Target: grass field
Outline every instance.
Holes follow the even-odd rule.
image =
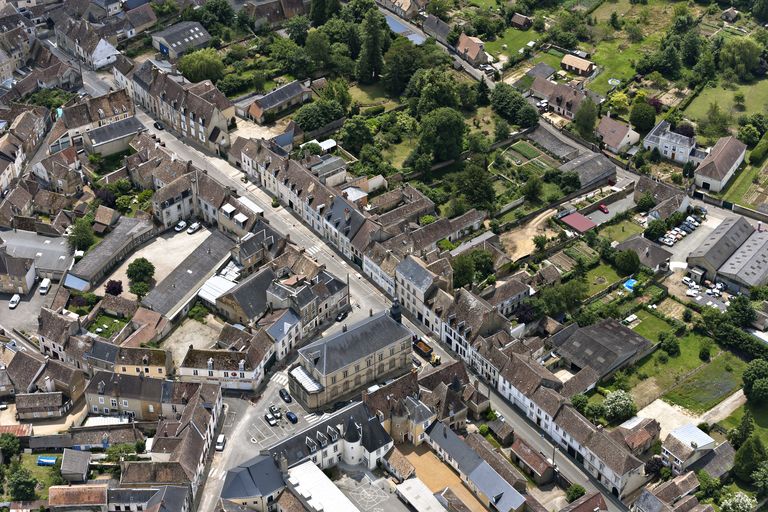
[[[755,206],[745,199],[749,191],[753,184],[753,179],[761,175],[761,168],[757,167],[747,166],[732,180],[723,197],[727,201],[749,207],[754,208]]]
[[[533,159],[539,156],[541,152],[533,146],[527,142],[523,141],[519,141],[512,145],[512,147],[516,152],[529,159]]]
[[[546,52],[541,52],[536,55],[532,60],[533,65],[543,62],[549,65],[557,70],[560,69],[560,64],[562,60],[563,55],[559,52],[552,49]]]
[[[632,329],[640,335],[653,342],[658,342],[659,334],[663,332],[673,332],[673,327],[667,322],[659,318],[644,310],[639,310],[636,314],[641,321],[641,322]],[[698,349],[696,353],[698,354]]]
[[[382,85],[377,83],[372,85],[362,85],[358,84],[348,88],[353,101],[358,103],[364,108],[373,106],[384,105],[387,110],[391,109],[398,105],[398,102],[392,99],[387,96]]]
[[[493,41],[489,41],[485,43],[485,48],[487,52],[495,56],[500,54],[513,55],[526,45],[530,41],[537,41],[541,35],[531,29],[526,31],[513,28],[507,28],[502,36]],[[504,44],[508,45],[506,49],[502,48]]]
[[[702,413],[712,408],[741,387],[741,377],[747,363],[734,355],[727,353],[715,359],[709,364],[689,377],[679,385],[664,395],[664,400],[683,407],[693,412]]]
[[[38,456],[43,456],[58,457],[59,461],[61,460],[61,453],[36,453],[32,454],[21,454],[22,461],[21,465],[31,473],[31,474],[38,482],[36,489],[37,499],[48,500],[48,490],[50,486],[55,484],[54,477],[55,468],[48,466],[37,466],[37,460]],[[6,499],[10,500],[10,496],[6,496]],[[2,490],[1,485],[0,490]]]
[[[597,93],[605,95],[611,88],[607,81],[612,78],[620,79],[623,84],[635,74],[633,63],[639,60],[643,54],[643,49],[656,47],[658,43],[658,37],[647,37],[643,42],[629,45],[621,40],[603,41],[596,46],[592,59],[601,69],[600,74],[594,80],[589,83],[589,89]]]
[[[749,410],[753,417],[755,426],[755,433],[760,437],[764,444],[768,445],[768,408],[747,402],[746,404],[738,408],[727,418],[718,423],[727,430],[738,426],[746,410]]]
[[[608,226],[600,231],[600,236],[607,238],[608,240],[621,242],[636,234],[643,233],[643,227],[629,220],[626,220],[616,224]]]
[[[721,86],[713,88],[705,88],[701,92],[690,104],[685,110],[684,114],[694,120],[699,120],[704,118],[711,103],[717,103],[724,111],[731,111],[734,115],[734,124],[738,115],[760,112],[764,112],[765,107],[768,102],[768,81],[762,80],[749,84],[739,85],[733,89],[726,89]],[[738,91],[742,92],[745,98],[744,111],[737,111],[733,109],[733,96]]]
[[[607,288],[612,284],[621,279],[615,270],[611,267],[604,263],[587,272],[586,277],[588,288],[588,296],[591,296]]]
[[[616,12],[620,16],[629,11],[632,5],[628,0],[619,0],[615,1],[606,1],[591,14],[600,22],[609,20],[612,12]]]
[[[120,331],[127,323],[124,319],[119,319],[102,313],[97,317],[95,318],[94,322],[89,325],[88,332],[96,333],[97,328],[102,330],[98,334],[103,337],[108,339]],[[104,328],[105,324],[108,328]]]

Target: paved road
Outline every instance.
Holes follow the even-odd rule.
[[[245,195],[265,211],[265,216],[278,231],[290,234],[292,241],[305,249],[331,272],[342,278],[349,276],[352,311],[346,322],[353,323],[368,314],[369,308],[376,312],[388,308],[391,302],[354,267],[347,262],[314,233],[295,218],[290,211],[282,207],[276,209],[271,206],[271,197],[253,184],[241,182],[242,172],[221,159],[206,155],[180,141],[166,131],[159,131],[154,128],[152,118],[137,108],[137,118],[144,124],[148,131],[157,135],[166,143],[166,148],[176,153],[181,159],[190,160],[196,165],[240,194]],[[233,443],[223,452],[214,456],[210,477],[206,483],[199,511],[212,512],[227,470],[257,454],[245,448],[242,443]],[[552,446],[525,418],[494,391],[491,395],[491,401],[494,408],[502,412],[517,432],[521,433],[535,448],[546,453],[552,453]],[[225,433],[239,439],[257,424],[254,419],[260,416],[261,407],[247,407],[235,402],[230,408],[232,416],[225,418]],[[579,483],[589,490],[604,490],[577,465],[560,452],[556,457],[556,462],[565,476],[574,483]],[[85,82],[85,88],[90,93],[108,90],[113,85],[94,73]],[[626,507],[611,496],[607,494],[609,512],[626,511]],[[281,383],[270,381],[264,394],[274,393]],[[415,333],[423,329],[404,318],[405,325]],[[434,348],[447,361],[453,358],[439,345]],[[332,332],[340,328],[340,324],[335,324],[326,333]]]

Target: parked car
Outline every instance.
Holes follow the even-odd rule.
[[[694,282],[690,277],[686,276],[682,278],[682,282],[688,286],[690,287],[691,286],[695,283]]]
[[[700,226],[700,222],[696,220],[693,216],[688,216],[685,220],[696,227]]]
[[[422,364],[421,360],[415,357],[412,357],[412,361],[413,365],[417,367],[421,367],[423,363]]]
[[[14,294],[11,298],[8,304],[9,309],[14,309],[17,307],[21,300],[21,298],[19,294]]]
[[[223,451],[226,444],[226,439],[225,435],[222,434],[218,436],[215,448],[216,451]]]
[[[1,402],[3,403],[0,403],[0,411],[9,409],[8,408],[8,406],[5,402]]]
[[[198,222],[193,222],[189,227],[187,230],[188,235],[189,234],[193,234],[198,231],[201,227],[201,224]]]
[[[176,232],[180,232],[184,231],[187,227],[187,223],[184,221],[182,220],[178,222],[174,228],[174,229]]]
[[[348,311],[346,310],[342,311],[335,317],[336,322],[340,322],[347,318],[348,314]]]
[[[164,131],[164,126],[162,123],[158,122],[154,122],[153,126],[158,130],[162,131],[163,129]]]
[[[287,411],[286,413],[286,417],[292,424],[296,424],[298,422],[298,418],[296,414],[290,411]]]
[[[607,214],[610,212],[605,204],[600,204],[598,207],[598,208],[602,213]]]
[[[692,233],[693,231],[694,230],[686,225],[681,225],[681,229],[687,233],[688,234]]]
[[[266,413],[264,416],[265,419],[268,424],[273,427],[277,425],[278,423],[274,416],[270,413]]]
[[[665,239],[663,242],[663,244],[669,247],[671,247],[674,245],[675,241],[671,239]]]
[[[279,419],[282,417],[282,413],[281,413],[279,408],[273,404],[271,404],[268,408],[270,412],[275,418]]]
[[[279,394],[282,400],[287,403],[291,403],[292,402],[292,398],[288,391],[284,388],[279,390]]]

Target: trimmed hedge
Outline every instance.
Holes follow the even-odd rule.
[[[761,164],[765,157],[768,152],[768,132],[765,133],[750,154],[749,160],[751,165],[757,165]]]

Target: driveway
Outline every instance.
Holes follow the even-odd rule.
[[[671,247],[664,247],[673,254],[670,260],[670,266],[672,270],[687,268],[687,257],[692,251],[701,246],[704,241],[720,223],[722,219],[717,219],[710,216],[694,231],[686,236]]]
[[[54,293],[53,289],[46,295],[40,295],[38,292],[39,281],[30,293],[23,297],[18,306],[12,310],[8,308],[8,303],[12,295],[8,294],[0,294],[0,326],[6,330],[16,329],[29,335],[37,332],[38,324],[38,317],[46,299]]]
[[[619,214],[631,209],[636,206],[632,195],[631,194],[626,197],[611,203],[605,203],[608,210],[607,214],[597,210],[586,216],[596,224],[600,225],[609,221]]]
[[[661,429],[660,438],[664,439],[674,429],[690,424],[698,425],[699,423],[706,422],[711,424],[725,419],[746,402],[744,392],[740,389],[719,404],[702,415],[695,415],[689,411],[679,406],[669,404],[661,399],[657,399],[637,413],[638,417],[656,419],[660,422]]]
[[[130,263],[139,257],[143,257],[150,261],[155,267],[154,281],[159,283],[202,243],[211,233],[204,228],[191,235],[185,232],[177,233],[172,229],[142,245],[128,257],[122,263],[112,274],[105,279],[95,293],[104,295],[106,282],[110,280],[118,280],[123,282],[123,296],[133,300],[137,298],[128,290],[129,285],[126,273]]]

